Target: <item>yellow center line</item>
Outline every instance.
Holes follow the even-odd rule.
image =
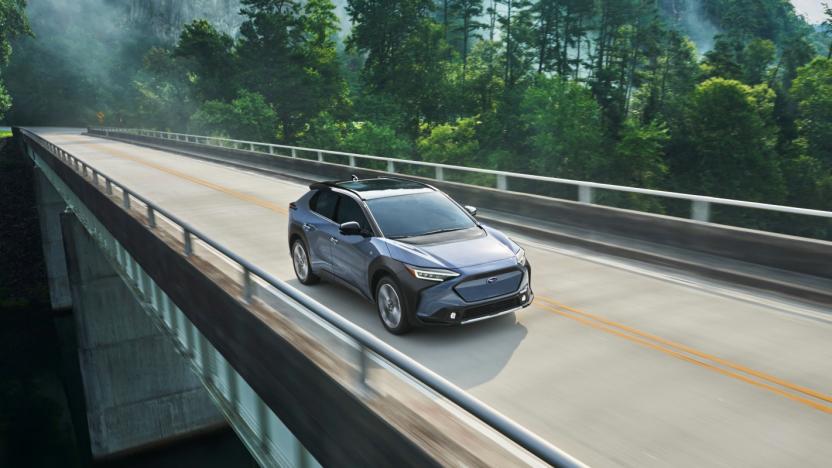
[[[563,304],[544,296],[538,298],[554,306],[602,323],[609,326],[619,329],[682,351],[756,377],[824,401],[832,403],[832,396],[792,383],[766,373],[752,369],[742,365],[734,363],[710,354],[699,351],[691,347],[668,340],[610,320]]]
[[[648,348],[653,349],[710,370],[769,391],[826,413],[832,414],[832,407],[823,404],[794,394],[768,384],[750,378],[744,375],[715,366],[709,363],[698,360],[679,352],[631,335],[575,314],[544,304],[538,304],[540,307],[588,326],[628,340]]]
[[[273,202],[215,183],[188,174],[171,168],[147,161],[139,157],[134,156],[126,152],[108,146],[103,149],[97,146],[96,149],[100,149],[109,154],[122,158],[130,160],[139,164],[183,179],[198,185],[204,186],[241,200],[247,202],[252,203],[275,212],[282,214],[287,215],[288,211],[282,206]],[[66,135],[71,138],[83,141],[83,137],[72,135]]]
[[[813,390],[697,350],[689,346],[677,343],[598,316],[565,305],[545,296],[537,295],[536,306],[596,329],[609,333],[707,369],[756,386],[827,413],[832,413],[832,407],[783,390],[768,383],[773,384],[828,402],[832,402],[832,397]],[[142,159],[107,145],[105,152],[163,172],[199,185],[216,190],[249,203],[253,203],[278,213],[286,215],[288,211],[281,206],[253,195],[248,194],[154,163]],[[734,371],[738,371],[758,378],[764,382],[758,381]],[[711,361],[734,370],[727,370],[706,361]],[[72,135],[66,136],[83,141],[84,137]],[[705,361],[690,357],[686,354],[697,356]]]

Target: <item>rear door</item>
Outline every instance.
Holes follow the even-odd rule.
[[[374,250],[372,246],[370,236],[354,235],[344,235],[339,232],[335,235],[337,242],[333,243],[332,250],[333,263],[337,264],[337,275],[372,298],[372,293],[369,289],[368,271],[370,262],[374,257]],[[362,229],[369,233],[373,232],[362,209],[354,199],[346,195],[339,194],[339,199],[335,220],[338,225],[351,221],[358,222]]]
[[[313,213],[306,223],[302,226],[309,244],[311,262],[314,268],[321,268],[337,274],[332,258],[332,247],[333,243],[331,239],[338,231],[337,225],[334,221],[339,195],[328,190],[322,190],[310,200],[310,208]]]

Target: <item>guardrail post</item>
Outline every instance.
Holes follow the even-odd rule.
[[[359,385],[362,389],[366,389],[368,387],[367,382],[367,367],[368,362],[367,355],[367,348],[363,344],[359,344],[358,355],[358,381]]]
[[[705,222],[710,222],[710,203],[705,201],[693,200],[691,208],[691,219],[698,221]]]
[[[317,151],[317,157],[319,162],[324,162],[324,159],[322,151],[318,150],[320,151]]]
[[[498,174],[497,177],[496,182],[496,186],[498,190],[503,190],[503,191],[507,190],[508,186],[507,179],[506,175],[502,174]]]
[[[435,179],[438,181],[444,181],[444,168],[439,166],[438,166],[436,167],[435,168]]]
[[[243,287],[244,301],[247,303],[251,303],[253,296],[254,291],[254,287],[251,273],[247,267],[243,267]]]
[[[249,151],[253,152],[254,150],[254,145],[252,143],[248,143]]]
[[[155,211],[152,206],[147,205],[147,215],[148,223],[149,227],[154,228],[156,227],[156,224]]]
[[[269,149],[269,153],[270,155],[274,155],[274,147],[273,145],[269,145],[268,147]]]
[[[112,183],[110,179],[106,179],[105,183],[106,191],[107,195],[112,195],[113,193],[112,187]]]
[[[126,210],[130,210],[131,205],[130,200],[130,196],[129,192],[124,189],[122,189],[123,193],[123,208]]]
[[[292,147],[294,148],[291,148],[291,156],[292,158],[296,158],[297,156],[296,152],[296,148]]]
[[[355,167],[356,165],[356,161],[354,156],[350,155],[349,158],[349,164],[351,167]]]
[[[394,173],[396,172],[394,162],[390,160],[388,160],[387,163],[387,172]]]
[[[186,256],[191,256],[193,252],[192,243],[192,236],[189,230],[183,227],[183,234],[184,252]]]
[[[593,203],[593,199],[594,195],[592,187],[583,185],[578,185],[578,200],[580,203],[591,204]]]
[[[99,184],[99,178],[98,173],[97,171],[93,169],[93,183],[97,188]]]

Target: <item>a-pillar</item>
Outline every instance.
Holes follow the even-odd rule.
[[[172,440],[197,431],[202,431],[224,425],[222,417],[198,379],[175,349],[171,341],[156,328],[131,291],[106,259],[105,255],[77,218],[70,212],[60,216],[67,261],[67,268],[78,340],[78,352],[84,390],[92,456],[99,458]]]

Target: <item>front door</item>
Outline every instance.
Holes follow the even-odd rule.
[[[375,255],[370,236],[371,228],[363,211],[356,201],[346,195],[339,195],[340,199],[335,217],[336,224],[340,224],[351,221],[358,222],[361,227],[368,235],[345,235],[337,232],[335,241],[332,246],[332,262],[338,265],[335,274],[372,298],[373,293],[369,289],[369,282],[368,278],[369,264]]]

